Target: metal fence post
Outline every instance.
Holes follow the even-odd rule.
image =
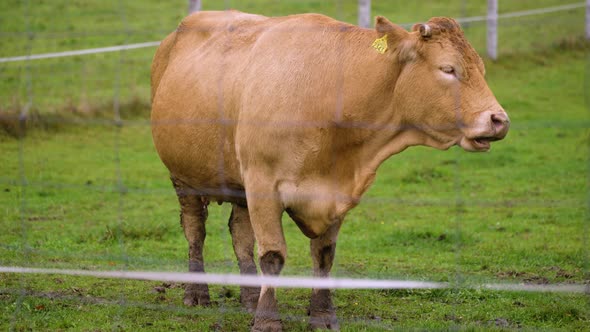
[[[498,36],[497,32],[498,12],[498,0],[488,0],[488,4],[487,9],[488,9],[487,16],[487,54],[491,59],[496,60],[497,58],[497,50]]]
[[[201,4],[201,0],[189,0],[189,2],[188,13],[190,14],[197,11],[200,11],[202,7]]]
[[[360,27],[369,28],[371,25],[371,1],[369,0],[359,0],[358,3],[358,24]]]
[[[590,0],[586,0],[586,38],[590,40]]]

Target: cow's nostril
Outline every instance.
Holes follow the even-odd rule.
[[[503,124],[507,121],[507,117],[504,115],[500,113],[495,113],[497,114],[492,114],[491,117],[492,122],[496,125],[499,125]]]
[[[505,134],[505,133],[508,129],[510,121],[509,120],[507,116],[504,112],[500,112],[502,113],[495,113],[491,115],[491,121],[494,127],[494,128],[498,134]]]

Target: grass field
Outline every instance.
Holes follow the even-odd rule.
[[[590,232],[588,206],[590,117],[588,84],[590,80],[588,46],[577,39],[582,33],[583,11],[544,16],[544,25],[532,24],[536,19],[524,19],[501,30],[501,60],[487,63],[488,82],[514,123],[508,136],[486,154],[468,154],[456,148],[444,152],[415,147],[386,161],[362,203],[349,214],[341,232],[334,270],[335,277],[417,279],[472,284],[483,282],[519,282],[535,284],[590,283]],[[0,129],[0,265],[7,265],[98,270],[186,270],[186,243],[178,222],[178,205],[166,172],[153,149],[147,118],[149,64],[153,49],[120,53],[26,63],[0,64],[0,111],[5,114],[31,98],[43,129],[32,130],[20,141]],[[238,287],[212,287],[213,306],[205,309],[182,306],[182,285],[76,277],[0,274],[0,328],[19,330],[154,330],[247,331],[252,317],[240,310]],[[337,290],[334,297],[343,331],[369,331],[419,329],[500,330],[587,330],[590,325],[590,299],[587,295],[484,291],[460,288],[434,291]],[[66,1],[39,2],[28,9],[15,0],[0,3],[0,57],[37,53],[158,40],[176,25],[186,10],[185,1],[164,2]],[[436,15],[468,16],[485,14],[485,1],[448,1],[390,4],[385,1],[374,1],[374,13],[385,15],[398,22],[410,22]],[[326,2],[314,1],[224,1],[217,5],[273,15],[310,11],[320,12],[354,22],[355,1]],[[227,228],[228,206],[211,206],[204,257],[209,272],[237,272]],[[287,217],[284,222],[289,251],[284,275],[311,275],[310,244]],[[305,331],[309,290],[278,290],[278,296],[286,330]],[[560,1],[500,2],[502,12],[555,5]],[[125,122],[121,128],[111,125],[112,100],[120,101]],[[481,52],[484,42],[481,26],[467,26],[467,35]],[[27,24],[39,34],[31,42],[16,32],[25,32]]]

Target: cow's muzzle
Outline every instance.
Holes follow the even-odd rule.
[[[469,151],[486,151],[490,149],[490,143],[496,141],[503,139],[507,135],[510,125],[510,121],[508,115],[502,110],[488,114],[489,118],[483,121],[488,123],[479,135],[475,135],[470,138],[464,137],[459,144],[465,149]]]

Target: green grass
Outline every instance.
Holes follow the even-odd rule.
[[[414,147],[386,161],[362,203],[347,216],[338,244],[334,273],[338,277],[402,278],[476,284],[480,282],[589,283],[588,173],[589,169],[588,48],[574,39],[582,32],[577,10],[570,14],[559,14],[542,24],[513,25],[505,29],[499,62],[487,62],[488,82],[514,123],[506,140],[496,143],[490,153],[470,154],[454,148],[446,152]],[[0,265],[101,270],[112,269],[186,271],[186,242],[179,225],[177,201],[167,174],[152,145],[146,112],[151,50],[136,51],[30,63],[0,64],[0,112],[27,103],[27,76],[32,83],[33,104],[42,124],[20,141],[0,130]],[[240,311],[238,287],[211,287],[212,308],[184,308],[180,284],[167,285],[163,294],[154,290],[163,283],[73,277],[0,274],[0,328],[19,330],[189,330],[247,331],[252,317]],[[503,330],[586,330],[590,324],[590,301],[587,295],[481,291],[458,288],[449,290],[390,291],[336,290],[335,299],[343,331],[369,331],[418,329]],[[119,4],[113,1],[51,1],[32,5],[28,11],[14,0],[0,3],[1,31],[25,32],[25,13],[32,13],[29,23],[39,36],[33,41],[33,54],[160,39],[179,22],[186,7],[185,1]],[[373,1],[376,14],[383,14],[398,22],[422,21],[433,15],[471,16],[485,14],[485,1],[455,1],[399,2]],[[354,22],[355,1],[227,1],[216,5],[273,15],[314,10]],[[228,207],[211,205],[205,256],[208,272],[238,272],[227,228]],[[287,217],[284,224],[289,250],[284,275],[311,275],[310,243]],[[309,290],[279,290],[278,295],[286,330],[305,331]],[[27,38],[1,34],[0,56],[22,55],[26,50]],[[555,5],[560,1],[501,2],[501,12]],[[110,121],[115,97],[123,102],[124,126],[115,128]],[[467,27],[467,35],[481,51],[485,41],[480,26]],[[92,117],[92,110],[101,111],[101,117]],[[572,40],[562,38],[564,28]],[[121,9],[125,12],[127,24],[123,24]],[[79,121],[71,125],[60,121]],[[517,22],[535,22],[533,18]]]

